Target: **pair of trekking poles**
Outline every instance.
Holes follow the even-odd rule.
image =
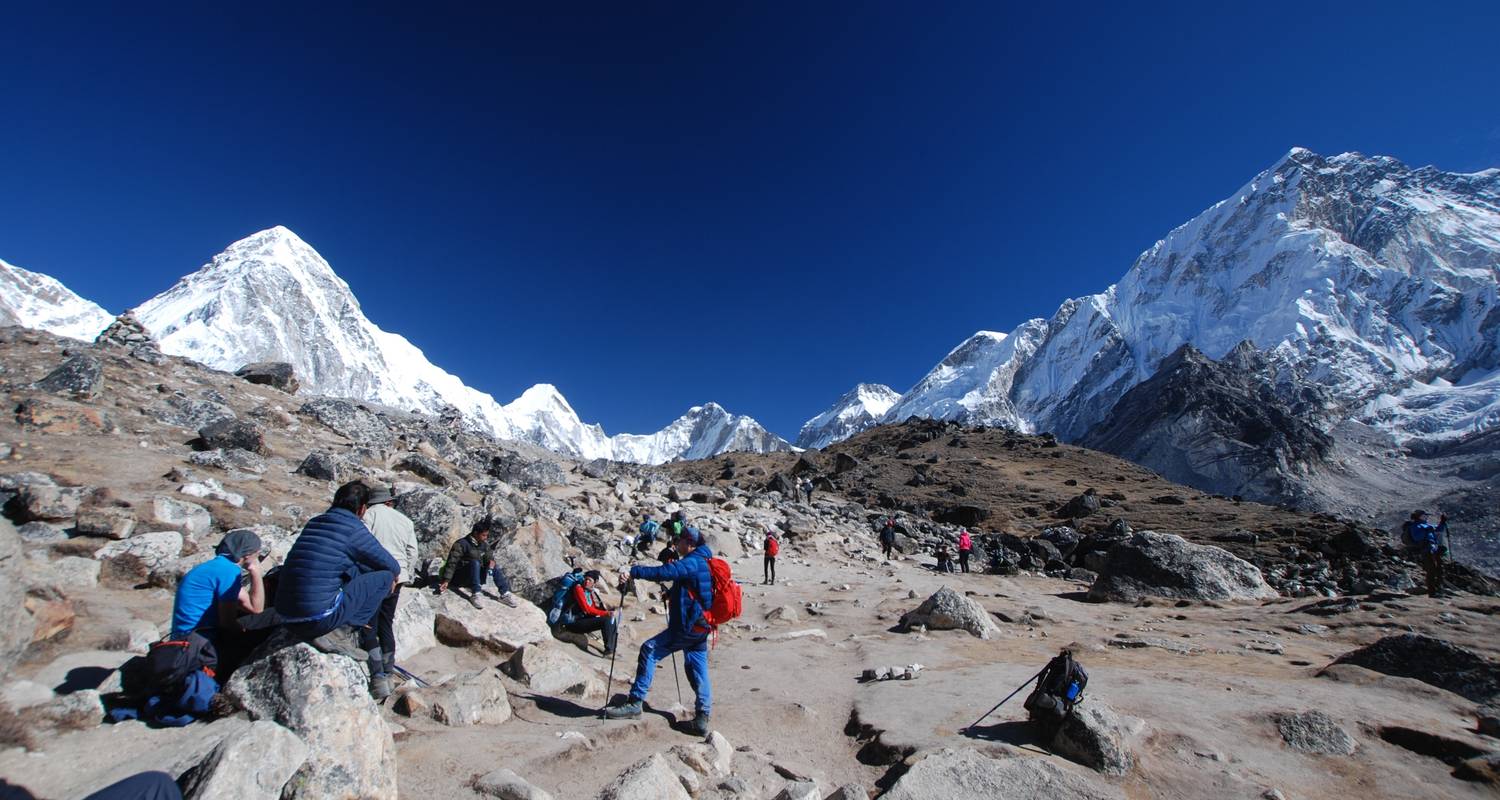
[[[614,612],[617,616],[616,625],[616,637],[615,646],[611,652],[609,675],[607,684],[605,702],[606,708],[611,698],[613,690],[613,677],[616,658],[619,648],[620,631],[623,621],[623,612],[629,595],[622,587],[622,600],[619,608]],[[676,654],[674,650],[671,654],[673,665],[672,670],[677,691],[678,705],[682,706],[682,698],[680,684],[680,675],[678,674]],[[639,550],[632,546],[632,554],[627,566],[627,575],[629,569],[634,563],[638,555]]]
[[[1040,678],[1046,671],[1048,667],[1044,667],[1041,671],[1032,676],[979,718],[964,729],[966,731],[972,730],[982,721],[997,710],[1029,685]]]

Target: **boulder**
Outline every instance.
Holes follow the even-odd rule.
[[[38,483],[20,486],[15,496],[7,505],[7,515],[18,522],[71,520],[78,512],[87,490],[83,487],[64,487]]]
[[[103,721],[105,712],[100,692],[93,688],[85,688],[58,695],[50,701],[35,708],[34,713],[58,728],[78,730],[99,726]]]
[[[1323,712],[1315,710],[1306,712],[1273,714],[1271,718],[1282,738],[1288,746],[1303,752],[1326,755],[1352,755],[1358,744],[1349,733]]]
[[[182,535],[174,531],[161,531],[142,534],[126,540],[111,541],[95,552],[94,557],[104,564],[104,577],[131,583],[176,560],[182,553],[184,541]]]
[[[435,633],[435,615],[427,594],[411,587],[401,592],[393,624],[396,647],[396,658],[398,663],[438,645]]]
[[[656,753],[629,768],[603,789],[599,795],[599,800],[690,800],[690,796],[664,756]]]
[[[102,564],[98,559],[75,556],[66,556],[47,563],[48,583],[63,589],[78,589],[98,586]]]
[[[396,752],[392,734],[367,690],[367,679],[362,666],[347,657],[324,654],[305,644],[295,644],[264,655],[237,670],[223,692],[254,720],[271,720],[287,728],[307,745],[307,759],[287,783],[281,795],[284,800],[312,800],[316,798],[378,798],[394,800],[397,796]]]
[[[501,768],[486,774],[477,779],[474,787],[479,793],[503,800],[554,800],[550,793],[534,786],[509,769]]]
[[[179,487],[178,492],[197,498],[216,500],[237,508],[242,508],[246,502],[244,496],[228,490],[216,479],[209,478],[202,481],[186,483]]]
[[[352,465],[344,458],[322,451],[314,451],[305,457],[294,472],[316,479],[343,483],[354,471]]]
[[[194,443],[195,449],[204,451],[218,449],[230,450],[237,449],[263,455],[266,453],[266,447],[264,430],[258,425],[252,422],[226,418],[198,429],[198,440]]]
[[[851,783],[839,787],[835,792],[828,796],[825,800],[869,800],[871,794],[863,785]]]
[[[273,722],[263,720],[253,722],[226,737],[200,762],[177,779],[185,800],[278,800],[286,784],[308,758],[308,746],[287,728]]]
[[[1123,800],[1125,794],[1098,778],[1066,770],[1043,758],[1027,757],[991,758],[971,748],[956,749],[945,748],[929,754],[915,764],[882,796],[882,800],[930,800],[937,797],[946,800],[1034,800],[1038,798],[1068,798],[1072,800]]]
[[[567,542],[558,528],[548,520],[537,521],[498,533],[499,541],[494,551],[496,561],[518,594],[536,603],[549,603],[556,586],[552,582],[570,570],[566,555]]]
[[[1094,490],[1090,489],[1082,494],[1074,497],[1061,507],[1056,513],[1057,517],[1063,519],[1071,519],[1087,517],[1101,510],[1101,502]]]
[[[114,507],[90,507],[79,510],[74,527],[77,534],[85,536],[93,536],[119,540],[129,538],[134,532],[137,522],[134,514],[127,509]]]
[[[989,639],[999,633],[999,628],[979,603],[945,586],[932,595],[916,609],[904,615],[900,620],[902,625],[909,628],[922,625],[931,630],[962,629],[981,639]]]
[[[1179,599],[1227,601],[1271,599],[1278,596],[1265,580],[1257,567],[1218,547],[1191,544],[1177,535],[1140,531],[1110,548],[1087,597],[1095,601],[1134,602],[1149,596]]]
[[[207,509],[199,505],[165,496],[155,496],[152,502],[153,521],[161,526],[177,529],[191,535],[201,535],[208,532],[212,526],[212,517]]]
[[[477,609],[451,591],[436,599],[436,634],[439,640],[450,645],[481,645],[500,652],[509,653],[529,644],[546,640],[552,636],[544,614],[537,606],[524,602],[514,608],[489,598],[480,599],[482,607]]]
[[[40,398],[29,398],[20,402],[15,409],[15,420],[26,429],[64,436],[83,435],[93,435],[101,433],[114,433],[118,428],[113,416],[104,410],[63,401],[55,402]]]
[[[420,560],[424,562],[445,557],[452,542],[467,533],[467,520],[459,504],[443,492],[433,489],[419,489],[398,494],[394,507],[411,520],[418,538]]]
[[[1128,742],[1143,725],[1139,720],[1124,720],[1105,704],[1094,699],[1076,707],[1065,719],[1054,738],[1050,749],[1074,761],[1104,774],[1117,776],[1126,774],[1134,765],[1134,757]]]
[[[300,386],[292,364],[285,362],[256,362],[243,366],[234,374],[252,384],[271,386],[289,394],[295,394]]]
[[[162,406],[151,409],[151,413],[159,420],[168,424],[196,430],[220,421],[236,419],[236,414],[232,409],[222,403],[211,400],[196,400],[179,393],[167,397]]]
[[[943,523],[971,528],[978,526],[991,516],[991,512],[988,508],[972,505],[959,505],[941,511],[934,516],[936,520]]]
[[[859,460],[853,456],[847,453],[840,452],[835,455],[834,466],[833,470],[835,474],[841,474],[855,470],[860,466]]]
[[[87,354],[81,354],[69,358],[34,385],[36,389],[46,392],[66,395],[81,399],[91,399],[97,396],[103,385],[103,368],[99,359]]]
[[[464,727],[476,725],[498,725],[510,719],[512,713],[506,690],[498,672],[492,669],[461,674],[441,685],[421,690],[429,706],[432,719],[452,727]]]
[[[525,645],[518,650],[500,667],[506,674],[539,694],[551,696],[564,695],[581,698],[604,695],[604,680],[597,672],[584,666],[562,649],[546,641]]]
[[[36,544],[53,544],[58,542],[65,541],[69,538],[65,530],[58,525],[42,522],[28,522],[15,529],[23,541]]]
[[[393,469],[409,472],[437,486],[447,486],[454,481],[436,461],[424,455],[417,453],[409,453],[396,462]]]
[[[332,398],[317,398],[306,403],[299,409],[299,413],[309,416],[357,445],[382,449],[393,447],[394,439],[389,427],[383,419],[362,406],[347,400]]]
[[[1500,696],[1500,666],[1476,653],[1447,641],[1417,634],[1409,633],[1385,637],[1369,645],[1347,653],[1335,660],[1335,664],[1351,664],[1394,676],[1413,678],[1455,693],[1476,703],[1490,703]]]
[[[788,783],[774,796],[773,800],[820,800],[821,796],[817,783],[810,781],[793,781]]]

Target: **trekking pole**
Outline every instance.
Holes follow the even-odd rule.
[[[610,654],[610,665],[606,693],[605,703],[607,707],[613,693],[613,676],[617,654],[619,649],[620,629],[623,623],[623,612],[629,595],[622,586],[622,597],[620,606],[615,612],[618,616],[616,623],[616,638],[615,645]],[[636,558],[636,551],[632,547],[632,553],[627,566],[627,575]],[[631,580],[627,578],[627,586],[631,585]]]
[[[673,673],[676,686],[678,701],[678,705],[682,707],[682,699],[680,683],[680,679],[675,650],[672,654],[673,666]]]
[[[432,685],[423,679],[398,665],[393,665],[394,671],[417,684],[419,688],[426,688]]]
[[[976,726],[984,719],[997,710],[1018,693],[1040,677],[1046,670],[1045,666],[1043,669],[1028,679],[1022,684],[969,726],[964,730],[971,730]]]

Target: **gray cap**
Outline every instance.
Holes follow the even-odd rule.
[[[261,539],[254,532],[244,529],[237,529],[227,533],[215,549],[216,554],[226,556],[234,561],[238,561],[246,556],[257,553],[262,549]]]
[[[376,486],[371,488],[368,501],[368,505],[374,505],[386,503],[394,499],[394,494],[391,488],[386,486]]]

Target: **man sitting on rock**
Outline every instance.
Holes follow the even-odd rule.
[[[602,580],[602,574],[595,569],[585,573],[582,581],[574,585],[564,606],[561,624],[567,630],[585,634],[595,631],[603,631],[604,655],[608,656],[614,653],[617,640],[618,619],[615,613],[605,608],[596,588]]]
[[[394,625],[402,585],[408,582],[419,559],[418,540],[411,520],[390,505],[395,500],[392,491],[384,486],[372,489],[363,520],[375,538],[397,563],[400,569],[400,580],[387,598],[381,603],[376,619],[377,649],[370,651],[371,693],[376,699],[383,699],[391,694],[391,675],[394,671],[396,647]]]
[[[248,653],[247,647],[240,646],[240,630],[235,620],[242,614],[260,614],[265,607],[265,589],[259,555],[263,542],[250,530],[234,530],[225,535],[215,549],[215,557],[193,568],[180,580],[175,594],[170,639],[183,640],[189,633],[197,632],[213,643],[218,654],[220,676],[226,676]]]
[[[363,660],[379,644],[372,624],[384,599],[391,593],[400,575],[400,567],[360,520],[368,506],[370,491],[364,483],[355,480],[338,488],[331,509],[309,520],[293,545],[281,570],[274,608],[291,633],[323,651]]]
[[[709,562],[712,552],[696,528],[687,527],[674,540],[673,547],[678,557],[675,561],[658,566],[632,565],[626,582],[637,578],[661,582],[672,581],[667,597],[669,612],[668,626],[666,630],[643,643],[639,651],[637,672],[627,700],[606,707],[604,714],[611,719],[639,718],[651,685],[657,663],[672,653],[683,650],[685,671],[696,696],[696,715],[689,728],[697,735],[706,735],[709,729],[711,709],[711,688],[708,671],[709,635],[712,629],[704,621],[704,611],[711,607],[713,599]]]
[[[639,534],[636,540],[636,547],[641,552],[648,552],[655,542],[661,526],[654,518],[653,514],[647,512],[639,529]]]
[[[453,544],[441,572],[436,593],[440,594],[448,588],[450,582],[456,576],[459,582],[454,591],[476,608],[482,608],[478,600],[487,574],[500,595],[486,594],[515,608],[518,602],[504,573],[496,563],[494,556],[495,544],[491,538],[492,521],[483,518],[474,524],[469,535],[460,539]],[[470,593],[466,596],[457,591],[465,587]]]

